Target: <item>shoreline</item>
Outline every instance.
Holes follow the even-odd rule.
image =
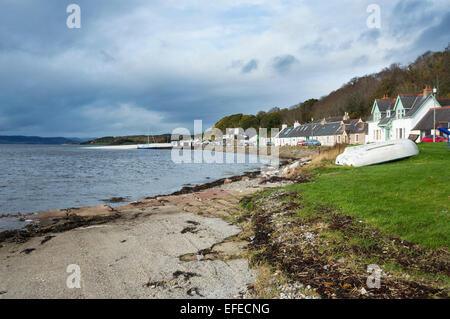
[[[281,168],[274,172],[246,172],[242,175],[225,178],[192,187],[185,187],[169,195],[155,196],[113,208],[105,205],[42,212],[38,215],[39,225],[32,226],[25,230],[7,231],[0,233],[0,291],[4,291],[0,298],[201,298],[243,298],[257,277],[257,271],[251,268],[248,261],[246,248],[251,240],[235,222],[241,212],[240,199],[262,189],[278,187],[294,183],[289,177],[277,176],[283,172]],[[67,275],[66,268],[69,263],[79,265],[84,276],[83,289],[72,290],[64,287]],[[36,278],[48,278],[43,283]]]
[[[184,186],[186,185],[190,185],[190,183],[182,183],[179,189],[170,193],[163,193],[143,198],[145,199],[171,195],[182,194],[188,192],[192,192],[217,186],[224,181],[228,179],[235,181],[245,176],[255,176],[255,174],[260,174],[262,169],[269,165],[261,163],[260,168],[252,171],[245,171],[239,175],[224,177],[208,182],[201,183],[194,186]],[[5,219],[12,219],[11,224],[19,224],[31,219],[41,212],[54,211],[60,211],[83,207],[88,207],[86,206],[74,206],[76,207],[60,208],[51,208],[40,211],[9,213],[0,214],[0,220]],[[312,158],[310,150],[296,148],[293,154],[287,154],[286,149],[289,147],[282,147],[279,149],[284,150],[282,154],[281,153],[278,162],[278,167],[281,168],[291,161],[298,160],[303,160],[306,158]],[[126,197],[119,195],[113,197],[98,201],[98,204],[93,206],[104,205],[111,206],[111,203],[115,207],[121,204],[127,204],[141,200],[142,199],[131,200],[126,200]],[[87,146],[82,148],[98,149],[96,148],[115,149],[130,149],[130,146],[134,149],[136,145],[120,145],[121,146],[104,146],[100,147],[94,146],[93,147]],[[0,233],[10,230],[18,230],[23,229],[28,225],[23,225],[23,226],[0,231]],[[245,147],[245,155],[254,155],[248,153],[248,147]],[[240,149],[241,148],[235,148],[234,154],[238,154]],[[256,156],[271,156],[269,151],[269,154],[255,155]],[[116,200],[121,199],[120,202]]]
[[[68,217],[72,215],[79,215],[82,217],[95,217],[90,220],[78,221],[74,225],[70,222],[66,225],[56,227],[57,231],[70,229],[77,224],[80,226],[110,221],[110,218],[103,218],[103,216],[107,216],[124,206],[136,204],[146,200],[152,200],[167,196],[178,196],[202,191],[218,187],[224,184],[233,183],[245,179],[254,179],[262,176],[264,167],[268,167],[263,165],[261,168],[251,171],[245,171],[241,174],[222,178],[193,186],[182,186],[177,190],[170,193],[150,196],[132,201],[125,201],[115,202],[113,197],[109,199],[102,204],[91,206],[79,206],[61,209],[51,209],[33,212],[0,215],[0,219],[10,218],[17,222],[31,222],[19,228],[9,229],[0,232],[0,243],[5,241],[16,234],[20,234],[19,238],[26,238],[34,236],[43,232],[38,230],[42,221],[52,218],[61,218]],[[278,168],[275,172],[281,172],[293,159],[289,158],[281,159],[280,157]],[[311,159],[309,157],[297,158],[298,162],[307,162]],[[82,213],[78,214],[73,212],[82,210]],[[282,178],[276,180],[289,179],[288,177]],[[50,229],[46,229],[44,233],[51,231]],[[111,206],[112,202],[117,205]],[[274,175],[274,172],[268,174]],[[116,197],[122,199],[123,197]]]

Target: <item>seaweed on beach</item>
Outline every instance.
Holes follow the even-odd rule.
[[[8,230],[0,233],[0,242],[6,242],[23,243],[29,240],[30,238],[44,235],[50,233],[58,233],[81,227],[104,224],[116,220],[122,216],[117,212],[111,214],[106,216],[91,216],[87,217],[72,215],[62,218],[53,219],[51,224],[45,226],[34,224],[27,225],[26,229],[16,230]]]
[[[252,265],[268,265],[273,269],[280,271],[288,280],[305,286],[308,285],[323,298],[422,298],[439,297],[448,298],[448,292],[435,280],[417,280],[408,276],[420,273],[432,274],[437,278],[449,275],[449,253],[444,250],[434,250],[380,233],[376,228],[327,207],[317,207],[315,211],[300,214],[302,207],[301,197],[297,192],[277,191],[246,198],[242,202],[250,211],[250,225],[254,234],[250,245]],[[380,288],[367,288],[367,266],[372,263],[377,263],[381,266],[395,264],[398,269],[393,272],[383,271]]]
[[[188,226],[190,227],[186,227],[182,230],[181,231],[182,234],[189,233],[187,232],[195,234],[196,233],[199,231],[196,227],[192,227]]]
[[[169,195],[180,195],[192,193],[197,192],[215,187],[220,186],[224,184],[225,180],[229,180],[232,182],[240,181],[244,177],[254,178],[258,176],[260,173],[260,171],[255,171],[253,172],[246,172],[242,175],[233,176],[228,178],[224,178],[216,180],[215,181],[197,185],[192,187],[188,187],[188,186],[182,188],[182,189],[171,194]],[[148,197],[145,199],[154,199],[159,196],[155,196],[153,197]]]
[[[24,250],[20,252],[22,253],[29,254],[35,250],[37,249],[33,248],[29,248],[28,249],[24,249]]]
[[[180,277],[181,276],[186,281],[192,278],[193,277],[200,277],[200,275],[196,273],[192,272],[187,272],[178,270],[173,273],[173,278],[176,279]]]
[[[124,202],[129,199],[127,198],[129,197],[122,197],[118,196],[120,197],[113,197],[108,199],[104,199],[101,201],[108,203],[119,203]]]
[[[205,296],[201,294],[198,287],[193,287],[189,289],[188,289],[186,293],[188,294],[186,295],[192,296],[197,295],[201,297],[203,297]]]
[[[54,236],[51,235],[47,236],[42,240],[40,244],[42,245],[43,244],[55,237],[55,236]]]

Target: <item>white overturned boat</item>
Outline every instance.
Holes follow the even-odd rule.
[[[412,141],[408,139],[398,139],[400,140],[395,140],[345,148],[344,152],[336,157],[336,165],[348,165],[357,167],[384,163],[387,162],[394,161],[410,157],[418,154],[419,152],[417,145]]]

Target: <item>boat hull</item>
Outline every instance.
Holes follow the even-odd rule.
[[[412,141],[408,139],[400,139],[396,140],[345,148],[345,151],[336,158],[336,165],[345,165],[358,167],[363,166],[374,165],[399,160],[417,155],[419,152],[417,145]]]

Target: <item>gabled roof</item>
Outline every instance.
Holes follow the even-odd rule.
[[[422,95],[422,99],[417,99],[411,107],[406,113],[405,116],[410,117],[408,116],[413,116],[425,101],[429,98],[434,98],[432,97],[434,96],[430,95],[425,98],[424,99]],[[450,98],[446,98],[436,97],[436,101],[440,104],[435,106],[437,106],[437,107],[446,105],[450,104]]]
[[[445,106],[449,106],[450,104],[450,98],[445,98],[437,97],[436,99],[440,105],[440,106],[444,107]]]
[[[383,115],[378,124],[380,127],[380,125],[384,125],[388,124],[391,120],[395,118],[395,112],[391,112],[391,114],[388,118],[387,114]]]
[[[278,134],[279,139],[280,138],[284,138],[288,137],[288,136],[293,129],[293,127],[288,127],[284,129]]]
[[[436,117],[436,125],[440,122],[450,122],[450,106],[445,106],[447,107],[441,107],[433,109],[430,109],[426,114],[417,124],[413,129],[414,130],[426,130],[433,129],[434,117],[435,115]]]
[[[406,110],[419,106],[425,99],[423,95],[423,94],[416,95],[400,94],[399,94],[398,98],[400,99],[403,106]]]
[[[376,99],[376,102],[379,110],[382,114],[383,113],[387,111],[385,110],[392,109],[395,104],[395,99]]]
[[[338,122],[346,119],[346,115],[342,115],[344,116],[335,116],[324,118],[314,120],[312,123],[323,123],[321,122],[327,123]]]
[[[289,131],[289,133],[286,137],[290,137],[288,138],[295,137],[305,137],[307,138],[311,136],[315,135],[315,131],[317,131],[322,125],[318,123],[307,123],[309,124],[304,124],[296,127]]]
[[[332,123],[328,123],[321,125],[320,126],[316,132],[315,131],[314,136],[328,136],[336,134],[340,132],[342,127],[341,122],[336,122]]]
[[[368,124],[363,122],[358,119],[356,120],[354,120],[344,121],[345,125],[345,129],[347,133],[351,134],[360,133],[366,133],[368,129]]]
[[[423,103],[428,97],[425,97],[423,95],[417,96],[416,97],[413,101],[411,98],[412,102],[409,103],[407,108],[403,103],[403,100],[402,103],[403,105],[407,111],[405,115],[408,116],[410,116],[414,114],[420,107]]]
[[[325,119],[325,120],[327,123],[336,122],[343,120],[345,116],[333,116],[335,117],[330,117]]]

